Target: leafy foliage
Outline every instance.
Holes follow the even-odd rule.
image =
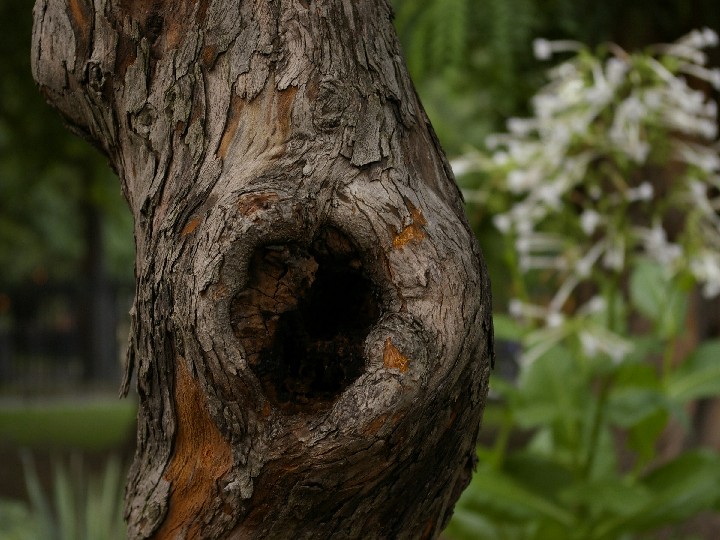
[[[100,476],[89,475],[80,456],[76,455],[71,458],[69,466],[60,460],[55,462],[53,470],[53,481],[50,491],[45,491],[30,454],[23,454],[23,461],[26,485],[30,504],[11,500],[0,500],[0,540],[118,540],[125,537],[125,527],[122,511],[122,483],[123,471],[117,458],[110,458]]]
[[[21,519],[15,518],[15,530],[32,529],[36,532],[32,537],[47,540],[106,540],[125,538],[125,527],[122,510],[122,483],[123,471],[117,458],[109,458],[101,477],[89,475],[79,456],[74,456],[68,466],[59,461],[54,464],[52,493],[45,492],[30,455],[24,455],[23,459],[26,484],[30,501],[30,510],[26,513],[17,510],[18,506],[10,506]],[[30,523],[23,524],[22,515],[30,517]]]
[[[533,64],[528,44],[536,28],[535,20],[536,6],[532,0],[491,0],[484,2],[469,0],[434,1],[421,3],[408,0],[398,0],[394,2],[396,9],[396,25],[405,49],[408,66],[422,94],[423,102],[444,145],[452,155],[473,144],[478,145],[488,133],[499,127],[501,118],[523,108],[527,98],[540,81],[540,72]]]
[[[690,6],[683,0],[674,0],[662,3],[609,0],[604,2],[559,0],[429,0],[421,3],[411,0],[392,0],[396,15],[395,21],[405,52],[407,63],[429,115],[444,147],[450,155],[457,155],[472,147],[481,147],[485,136],[502,128],[505,118],[528,113],[527,102],[542,84],[544,73],[532,55],[531,41],[540,36],[556,39],[573,39],[594,45],[611,40],[632,49],[656,41],[669,40],[701,24],[720,29],[720,14],[714,0],[698,0]]]
[[[720,236],[720,160],[717,153],[717,103],[687,84],[689,76],[720,89],[720,70],[705,68],[705,49],[720,42],[714,30],[695,31],[672,44],[656,45],[633,55],[610,43],[593,51],[575,41],[535,40],[537,55],[576,53],[549,73],[549,83],[532,98],[533,117],[509,119],[507,132],[490,138],[488,151],[469,152],[462,163],[466,171],[475,168],[482,181],[470,195],[492,208],[510,278],[510,315],[496,315],[496,337],[521,342],[520,374],[514,383],[495,375],[490,389],[498,399],[499,434],[494,445],[479,448],[480,467],[461,501],[447,534],[452,538],[575,539],[631,539],[682,522],[702,512],[720,513],[720,454],[699,448],[671,455],[658,455],[658,441],[669,424],[688,427],[687,412],[694,400],[720,396],[720,340],[708,340],[688,351],[686,337],[691,294],[698,288],[708,299],[720,296],[720,260],[717,249]],[[522,442],[510,440],[524,434]]]
[[[40,268],[51,277],[65,278],[75,275],[86,253],[84,217],[89,208],[99,210],[104,216],[106,243],[110,251],[110,269],[116,278],[126,278],[131,275],[133,255],[131,220],[127,207],[121,197],[118,183],[97,151],[64,129],[59,117],[43,100],[32,79],[30,68],[31,5],[22,0],[7,0],[0,4],[0,17],[13,23],[7,25],[0,34],[0,46],[3,52],[0,62],[0,88],[3,98],[0,102],[0,269],[0,283],[8,284],[22,280]]]

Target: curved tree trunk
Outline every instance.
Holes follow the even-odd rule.
[[[492,354],[489,282],[454,179],[406,73],[386,0],[198,0],[36,0],[32,68],[43,93],[74,129],[100,146],[118,172],[135,221],[137,287],[124,393],[134,368],[140,400],[137,453],[127,483],[126,506],[130,538],[433,538],[441,531],[470,476]]]

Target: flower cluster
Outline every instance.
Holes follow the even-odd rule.
[[[589,356],[601,352],[620,362],[632,347],[609,325],[597,325],[598,314],[609,308],[597,295],[610,282],[619,285],[637,260],[649,260],[663,267],[669,278],[691,277],[708,297],[720,295],[720,160],[717,141],[717,104],[695,87],[698,81],[720,91],[720,70],[707,68],[704,49],[718,44],[718,34],[709,29],[695,31],[672,44],[653,46],[643,53],[630,54],[611,44],[595,55],[577,42],[537,40],[534,45],[538,59],[546,59],[557,53],[573,52],[575,56],[549,71],[550,82],[532,99],[533,118],[508,120],[507,133],[491,136],[487,142],[489,155],[464,156],[463,166],[473,163],[491,179],[480,190],[505,193],[508,207],[493,218],[497,229],[513,239],[520,272],[540,275],[551,295],[542,302],[531,301],[530,296],[511,302],[510,313],[540,323],[538,342],[549,343],[573,331]],[[581,286],[584,294],[575,294]]]

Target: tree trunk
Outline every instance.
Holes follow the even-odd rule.
[[[135,368],[139,401],[137,453],[127,483],[126,508],[130,538],[431,538],[439,535],[471,473],[492,354],[489,284],[479,249],[466,220],[452,173],[414,92],[401,57],[387,0],[198,0],[36,0],[32,69],[42,91],[74,130],[97,143],[117,171],[135,220],[136,294],[124,392]]]

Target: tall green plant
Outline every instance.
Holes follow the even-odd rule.
[[[508,121],[508,132],[489,138],[488,150],[464,157],[464,167],[479,171],[483,181],[471,195],[496,211],[492,221],[503,238],[513,294],[508,316],[496,316],[497,335],[521,344],[520,375],[514,383],[495,376],[490,388],[500,399],[500,431],[494,446],[480,448],[481,465],[457,508],[449,533],[454,538],[572,539],[593,540],[627,538],[681,522],[702,511],[720,511],[720,456],[707,449],[693,449],[658,461],[657,442],[672,417],[688,428],[686,409],[693,400],[720,395],[720,340],[705,341],[688,353],[681,344],[686,331],[690,298],[697,287],[708,299],[720,296],[720,162],[717,139],[717,104],[687,82],[691,80],[720,90],[720,70],[706,68],[705,48],[718,45],[718,34],[708,29],[693,32],[672,44],[654,46],[634,55],[610,44],[593,52],[576,42],[536,40],[534,48],[539,59],[570,51],[574,56],[549,72],[550,82],[532,99],[533,117]],[[524,433],[528,442],[511,446],[510,437]]]
[[[59,460],[55,462],[53,468],[53,483],[50,493],[45,491],[39,478],[32,458],[27,454],[22,457],[28,495],[30,502],[30,517],[32,525],[36,530],[37,538],[41,540],[117,540],[125,537],[125,526],[123,518],[122,485],[123,472],[118,458],[113,457],[108,460],[101,476],[90,475],[79,456],[72,456],[69,467]]]

